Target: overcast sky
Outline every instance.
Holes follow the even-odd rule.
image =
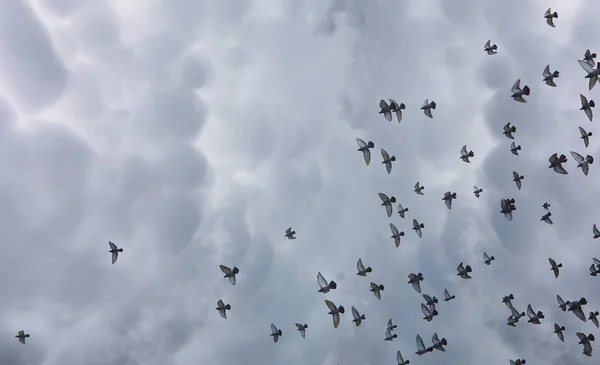
[[[600,242],[592,239],[592,225],[599,222],[600,178],[595,164],[586,178],[568,152],[595,155],[600,148],[600,130],[580,110],[579,93],[600,102],[600,85],[591,91],[577,62],[588,47],[600,54],[600,3],[592,0],[557,1],[487,0],[370,0],[166,0],[144,1],[90,0],[1,0],[0,5],[0,223],[2,250],[0,257],[0,364],[71,365],[307,364],[338,365],[395,364],[397,349],[413,364],[507,365],[509,359],[525,358],[528,364],[593,364],[583,353],[574,332],[600,333],[590,321],[586,323],[557,309],[556,293],[569,301],[587,297],[586,313],[600,309],[599,281],[587,273],[593,257],[600,257]],[[505,325],[510,312],[500,300],[511,292],[517,309],[524,311],[528,303],[547,315],[540,326],[520,321],[515,329]],[[439,298],[438,315],[431,323],[422,320],[421,297],[407,283],[409,273],[424,273],[423,292]],[[448,340],[447,351],[414,356],[416,333],[428,344],[434,331]],[[403,122],[385,120],[377,111],[380,98],[406,103]],[[406,219],[386,217],[378,192],[389,194],[409,209]],[[569,176],[559,175],[548,169],[548,157],[555,152],[567,154]],[[510,99],[510,88],[518,77],[532,89],[526,105]],[[517,128],[515,143],[522,146],[520,157],[512,155],[501,128],[509,121]],[[334,329],[324,298],[348,308],[338,329]],[[355,141],[356,137],[375,143],[371,165],[366,167]],[[499,213],[501,197],[515,197],[517,210],[511,223]],[[554,89],[541,82],[545,65],[561,72]],[[317,292],[318,271],[339,287],[326,295]],[[218,264],[240,268],[236,287],[224,279]],[[389,176],[381,162],[380,147],[398,158]],[[390,221],[407,234],[397,249],[390,237]],[[455,275],[459,262],[473,266],[472,280],[465,281]],[[396,341],[383,341],[388,318],[398,324]],[[374,270],[366,279],[355,275],[358,257]],[[214,309],[219,298],[233,306],[226,321]],[[419,109],[426,98],[438,103],[432,120]],[[543,202],[551,203],[553,226],[540,222]],[[350,320],[353,305],[368,318],[357,329]],[[587,150],[580,139],[578,125],[595,133]],[[549,6],[560,14],[553,29],[542,16]],[[368,291],[370,281],[385,285],[380,302]],[[446,190],[459,195],[450,212],[441,200]],[[108,240],[125,250],[111,266]],[[554,279],[547,258],[564,263],[561,276]],[[469,165],[459,160],[463,144],[476,153]],[[488,39],[498,45],[499,54],[489,57],[482,49]],[[425,224],[422,240],[411,230],[413,217]],[[552,333],[555,322],[566,327],[564,344]],[[272,322],[284,332],[277,345],[269,335]],[[25,346],[12,337],[21,329],[32,335]],[[520,192],[512,181],[512,170],[525,176]],[[305,340],[296,331],[294,322],[309,324]],[[283,235],[291,225],[299,238],[289,242]],[[457,297],[453,302],[442,302],[444,287]],[[497,258],[490,267],[483,264],[483,251]],[[412,193],[417,180],[426,188],[422,197]],[[473,184],[484,190],[479,200],[472,195]]]

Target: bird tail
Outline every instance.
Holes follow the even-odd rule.
[[[434,302],[432,303],[438,303],[438,300],[435,296],[432,301]]]
[[[559,13],[555,12],[551,15],[555,18],[558,18],[558,14]]]
[[[455,193],[453,193],[452,196],[453,199],[456,199],[457,198],[457,194]]]
[[[492,47],[493,50],[497,50],[497,46],[495,43]]]
[[[595,336],[594,338],[593,334],[589,334],[588,336],[588,340],[590,341],[594,341],[595,340]]]
[[[369,141],[367,145],[369,147],[367,148],[372,148],[374,147],[374,143],[371,141]]]
[[[521,150],[522,148],[520,145],[516,147],[517,150]]]
[[[307,323],[306,325],[305,323],[303,327],[305,328],[303,329],[305,329],[309,328],[308,327]]]
[[[442,345],[446,346],[447,344],[447,340],[444,338],[442,338],[440,342]]]
[[[235,266],[232,270],[233,274],[235,274],[239,273],[239,269],[236,267]]]
[[[225,307],[225,309],[230,310],[231,308],[230,304],[227,304]]]
[[[590,100],[588,104],[589,107],[595,107],[595,103],[594,100]]]
[[[516,132],[516,127],[514,126],[513,125],[510,129],[510,130],[512,133]]]
[[[554,71],[553,73],[553,77],[559,77],[559,71]]]
[[[530,89],[527,85],[525,86],[524,86],[522,90],[524,95],[530,95]]]
[[[509,294],[508,298],[509,296],[509,299],[513,300],[514,298],[513,294]]]
[[[332,289],[336,289],[337,287],[337,283],[335,281],[331,281],[329,284],[329,287]]]
[[[436,103],[433,101],[431,101],[430,104],[430,108],[432,109],[436,109]]]
[[[399,109],[405,109],[405,105],[406,104],[402,103],[399,105]]]
[[[472,269],[468,264],[465,268],[466,272],[472,272]]]
[[[123,252],[123,249],[121,248],[116,251],[120,252]]]
[[[26,334],[25,336],[24,334],[24,337],[29,338],[30,336],[30,334]]]
[[[343,314],[344,312],[345,314],[345,309],[344,307],[340,305],[338,308],[338,312]]]
[[[559,268],[563,266],[562,263],[560,263],[556,266]]]
[[[372,268],[371,267],[367,267],[365,270],[365,271],[370,273],[371,271],[372,273]]]
[[[381,285],[380,284],[378,288],[380,289],[378,290],[384,290],[384,285],[382,284]]]
[[[420,228],[425,228],[424,224],[422,222],[420,225]]]
[[[592,132],[588,132],[587,135],[589,137],[593,135]]]
[[[282,330],[279,329],[277,333],[278,336],[282,336]]]
[[[545,318],[544,314],[540,311],[537,312],[537,317],[541,319]]]
[[[561,326],[560,328],[562,332],[563,331],[565,330],[565,326]]]
[[[418,275],[417,276],[419,280],[423,280],[423,274],[422,273],[418,273]]]

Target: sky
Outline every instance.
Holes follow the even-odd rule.
[[[600,134],[580,109],[579,93],[600,102],[600,86],[589,91],[585,73],[577,63],[588,47],[598,53],[600,3],[591,0],[557,1],[483,0],[479,1],[337,0],[130,0],[0,0],[0,228],[3,238],[0,266],[0,364],[93,365],[283,364],[395,364],[398,349],[413,364],[508,364],[509,359],[525,358],[528,364],[591,364],[594,360],[583,355],[574,332],[600,334],[597,328],[557,309],[556,293],[569,301],[587,297],[586,312],[600,310],[599,279],[587,274],[593,257],[600,257],[600,241],[593,240],[592,225],[600,222],[596,206],[600,198],[600,177],[593,164],[587,177],[577,168],[568,151],[595,156],[600,148],[595,134],[586,150],[577,127]],[[505,324],[510,313],[500,300],[511,292],[517,309],[524,311],[528,303],[547,316],[539,326],[520,321],[514,329]],[[407,282],[409,272],[423,274],[422,292],[439,298],[438,315],[431,323],[422,320],[421,298]],[[428,344],[434,332],[448,340],[447,351],[414,356],[416,333]],[[389,98],[406,104],[402,123],[386,121],[378,112],[379,100]],[[410,209],[406,218],[387,217],[378,196],[381,191]],[[511,100],[510,89],[517,77],[532,89],[526,105]],[[566,177],[548,170],[548,157],[556,152],[568,155]],[[519,157],[511,154],[501,128],[509,121],[517,128],[515,143],[522,146]],[[324,302],[326,298],[348,309],[336,330]],[[515,197],[517,210],[511,223],[500,214],[500,198]],[[375,142],[372,163],[366,167],[355,139]],[[317,293],[317,271],[339,286],[328,294]],[[545,65],[561,72],[554,89],[541,82]],[[224,279],[218,264],[239,267],[236,287]],[[390,176],[381,164],[380,147],[397,157]],[[464,281],[455,274],[460,261],[473,267],[472,280]],[[554,226],[540,222],[543,202],[550,202]],[[390,237],[390,222],[406,233],[397,249]],[[398,325],[395,341],[383,341],[388,318]],[[419,109],[426,98],[438,103],[432,120]],[[115,265],[110,265],[109,240],[124,248]],[[356,275],[357,258],[374,269],[367,279]],[[560,14],[553,29],[542,16],[549,6]],[[368,291],[370,281],[385,285],[380,302]],[[359,328],[351,323],[351,305],[367,317]],[[218,298],[232,306],[225,321],[215,309]],[[458,159],[464,144],[476,154],[469,165]],[[551,273],[548,256],[564,264],[558,280]],[[447,190],[459,195],[450,211],[441,198]],[[420,240],[411,229],[413,217],[426,224]],[[489,57],[482,49],[487,39],[498,45],[498,54]],[[555,322],[566,327],[564,344],[552,333]],[[269,335],[272,322],[284,332],[277,344]],[[13,337],[21,329],[32,335],[24,346]],[[520,192],[512,181],[512,170],[525,176]],[[304,340],[295,329],[295,322],[309,324]],[[287,240],[283,234],[290,225],[297,233],[297,240]],[[457,297],[452,302],[442,302],[444,287]],[[424,197],[412,193],[416,181],[425,186]],[[490,267],[483,264],[483,251],[496,258]],[[474,185],[484,189],[479,200],[471,193]]]

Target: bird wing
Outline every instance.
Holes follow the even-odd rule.
[[[360,272],[364,272],[365,270],[363,263],[361,258],[359,258],[357,262],[357,270]]]
[[[332,302],[328,300],[325,300],[325,303],[332,313],[337,311],[337,306]]]
[[[547,65],[544,70],[543,72],[543,76],[545,77],[552,76],[552,74],[551,74],[549,69],[549,65]]]
[[[511,90],[513,93],[517,93],[517,92],[521,91],[520,84],[520,79],[517,79],[513,86],[512,86]]]
[[[572,151],[570,151],[570,153],[575,160],[579,163],[583,163],[585,159],[584,158],[583,156],[576,152]]]
[[[593,72],[594,70],[594,66],[584,60],[578,60],[579,65],[589,74]]]
[[[384,160],[385,161],[389,161],[390,158],[388,153],[387,152],[387,151],[382,148],[381,149],[381,154]]]
[[[328,285],[328,283],[321,273],[319,272],[318,271],[317,279],[319,286],[322,288]]]
[[[110,240],[108,243],[110,248],[112,249],[110,250],[116,250],[118,249],[116,245],[112,242]]]

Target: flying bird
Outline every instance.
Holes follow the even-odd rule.
[[[493,256],[490,257],[485,251],[483,254],[484,262],[486,265],[490,265],[493,260],[495,260],[495,257]]]
[[[378,300],[381,300],[381,291],[385,290],[384,289],[384,285],[380,285],[373,283],[375,282],[370,282],[370,290]]]
[[[581,168],[583,173],[587,176],[589,171],[589,165],[593,164],[594,160],[593,156],[587,155],[585,158],[581,155],[576,152],[571,151],[570,153],[574,159],[575,159],[578,164],[577,168]]]
[[[595,340],[593,334],[586,335],[580,332],[577,332],[576,335],[579,339],[579,344],[582,344],[584,347],[583,354],[590,357],[592,356],[592,352],[593,350],[590,342]]]
[[[593,227],[593,236],[594,234],[593,238],[595,239],[600,238],[600,230],[598,229],[596,224],[594,224]]]
[[[545,202],[542,206],[544,209],[548,211],[550,206],[551,206],[551,204],[547,202]]]
[[[590,121],[590,123],[593,119],[593,113],[591,108],[595,108],[595,104],[594,100],[592,100],[588,101],[586,97],[584,95],[580,94],[580,98],[582,107],[581,106],[580,110],[583,110]]]
[[[457,266],[458,275],[457,273],[457,275],[464,279],[471,279],[471,276],[468,274],[472,272],[472,268],[468,265],[465,267],[462,262]]]
[[[351,307],[353,318],[354,318],[353,321],[357,328],[363,322],[361,321],[366,319],[366,318],[365,314],[361,315],[354,306]]]
[[[397,212],[400,216],[401,218],[405,218],[405,213],[409,211],[409,209],[407,208],[402,208],[404,207],[400,204],[398,204],[398,212]]]
[[[563,175],[567,175],[568,173],[562,166],[562,164],[567,162],[567,157],[563,154],[559,157],[558,158],[557,153],[554,153],[549,159],[550,164],[549,168],[553,168],[555,172],[556,172]]]
[[[463,162],[470,163],[469,157],[474,157],[474,154],[472,150],[467,152],[467,147],[468,146],[464,145],[461,150],[460,153],[461,154],[460,158]]]
[[[541,319],[545,318],[543,312],[541,311],[537,311],[537,313],[532,309],[531,305],[528,305],[527,310],[527,315],[530,319],[529,318],[528,323],[537,324],[541,324],[540,319]]]
[[[391,158],[388,153],[382,148],[381,147],[381,152],[383,159],[382,165],[383,164],[385,164],[386,170],[389,175],[391,172],[392,166],[392,162],[396,161],[396,157],[395,156],[391,156]]]
[[[596,53],[591,53],[589,49],[587,49],[584,55],[584,56],[583,60],[587,62],[593,67],[596,63],[594,60],[596,57],[597,56]]]
[[[552,214],[553,213],[549,212],[541,216],[540,222],[541,221],[542,221],[550,225],[554,224],[550,217]]]
[[[224,303],[220,298],[217,303],[217,308],[215,308],[219,313],[222,318],[227,319],[226,311],[231,309],[230,303],[225,305]]]
[[[437,311],[431,311],[428,306],[422,303],[421,304],[421,308],[423,313],[425,317],[423,319],[429,322],[432,320],[435,315],[437,315]]]
[[[527,103],[527,101],[523,98],[524,94],[526,96],[530,95],[530,89],[526,84],[521,90],[520,83],[520,79],[517,79],[511,89],[512,94],[511,97],[516,101],[523,103]]]
[[[557,86],[554,81],[553,79],[559,77],[559,71],[557,71],[551,72],[550,69],[549,65],[547,65],[543,72],[543,80],[546,84],[550,86],[555,87]]]
[[[476,198],[479,198],[481,193],[483,192],[483,189],[481,189],[476,186],[473,187],[473,192]]]
[[[510,365],[522,365],[526,364],[526,360],[522,359],[513,360],[515,361],[509,359]]]
[[[595,69],[593,64],[591,64],[584,60],[578,60],[578,62],[582,68],[586,71],[587,75],[583,78],[588,78],[590,79],[589,84],[589,90],[591,91],[600,77],[600,62],[597,63]]]
[[[518,189],[519,190],[520,190],[522,185],[522,181],[524,178],[524,176],[519,174],[515,171],[513,171],[513,180],[515,183]]]
[[[318,284],[321,288],[317,292],[323,293],[327,293],[331,290],[336,290],[337,286],[336,282],[334,281],[327,282],[327,281],[319,271],[317,277]]]
[[[296,239],[296,237],[294,235],[297,233],[294,231],[292,231],[292,227],[290,227],[286,230],[285,235],[289,240]]]
[[[424,354],[425,353],[434,351],[433,350],[433,346],[431,347],[426,348],[420,335],[417,334],[416,339],[417,347],[418,351],[414,354],[416,354],[420,356]]]
[[[448,209],[450,210],[452,207],[452,200],[456,199],[457,197],[457,196],[456,192],[451,193],[450,191],[446,191],[448,192],[444,193],[444,197],[442,199],[445,203]]]
[[[357,275],[362,276],[367,276],[367,272],[368,273],[372,272],[372,268],[370,267],[365,268],[364,266],[361,258],[359,258],[357,262],[357,268],[358,272]]]
[[[397,328],[397,326],[393,324],[392,318],[390,318],[387,323],[387,329],[390,330],[395,330],[393,329]]]
[[[553,271],[555,278],[558,278],[559,274],[559,268],[563,267],[562,263],[558,263],[558,265],[555,260],[551,258],[548,258],[548,260],[551,266],[551,271]]]
[[[588,132],[584,129],[581,127],[579,127],[579,129],[581,136],[580,138],[583,139],[584,144],[586,148],[589,146],[589,136],[590,138],[593,134],[592,132]]]
[[[599,314],[600,316],[600,312],[597,311],[589,312],[589,316],[588,319],[592,321],[592,322],[597,328],[600,327],[600,324],[597,317],[598,317]]]
[[[544,18],[546,19],[547,24],[551,26],[551,27],[555,27],[553,20],[554,18],[558,18],[558,14],[557,12],[553,12],[552,13],[551,8],[548,8],[544,14]]]
[[[398,365],[408,365],[410,364],[410,360],[407,360],[405,361],[402,356],[400,351],[398,349],[397,354],[397,361]]]
[[[340,314],[343,314],[345,311],[344,307],[340,305],[338,308],[333,302],[332,302],[328,300],[325,300],[325,302],[330,311],[331,312],[327,313],[332,315],[334,328],[338,328],[340,321]]]
[[[433,118],[431,110],[433,109],[434,111],[436,108],[436,103],[433,101],[429,102],[427,98],[420,109],[424,111],[424,114],[430,118]]]
[[[426,228],[425,227],[423,223],[419,223],[416,219],[413,219],[413,228],[411,228],[415,231],[419,238],[422,238],[422,229]]]
[[[491,45],[491,40],[489,40],[485,43],[484,47],[484,51],[487,52],[488,55],[493,55],[497,53],[497,44]]]
[[[237,284],[236,283],[236,274],[240,273],[239,272],[239,269],[235,266],[232,270],[228,267],[223,265],[219,265],[221,271],[225,274],[223,278],[228,278],[229,282],[233,285]]]
[[[455,295],[450,295],[447,289],[444,289],[444,301],[451,301],[449,300],[455,299]]]
[[[512,127],[510,122],[508,122],[503,128],[503,133],[506,137],[510,139],[514,139],[513,135],[511,134],[516,132],[516,127],[513,126]]]
[[[123,252],[123,249],[121,248],[117,248],[117,247],[113,242],[109,241],[108,243],[110,248],[110,251],[109,251],[112,255],[112,264],[115,264],[116,260],[117,262],[119,252]]]
[[[521,146],[520,145],[518,146],[515,145],[515,142],[512,142],[510,146],[510,149],[511,153],[518,156],[519,155],[518,152],[519,151],[521,150]]]
[[[390,108],[390,112],[392,112],[396,114],[397,121],[400,123],[402,119],[402,112],[405,108],[405,104],[401,103],[399,104],[395,101],[393,99],[389,99],[390,103],[389,110]]]
[[[272,336],[275,343],[277,343],[280,336],[282,336],[282,331],[279,329],[273,324],[271,324],[271,332],[272,332],[270,336]]]
[[[15,336],[21,344],[26,344],[26,340],[25,339],[30,337],[30,334],[25,334],[23,330],[20,330],[16,336]]]
[[[382,202],[381,206],[384,206],[388,217],[391,217],[393,213],[393,208],[392,203],[396,203],[396,199],[393,195],[390,199],[386,194],[380,193],[378,193],[379,196]]]
[[[564,342],[564,336],[563,332],[565,329],[565,327],[563,326],[559,326],[559,325],[555,323],[554,326],[554,333],[556,333],[559,339],[563,342]]]
[[[308,325],[306,324],[295,323],[296,327],[297,327],[297,331],[299,331],[303,339],[304,338],[305,338],[306,329],[308,328]]]
[[[559,305],[559,307],[564,313],[567,309],[567,305],[568,307],[570,304],[570,302],[568,301],[565,302],[560,295],[556,295],[557,301]]]
[[[447,341],[445,338],[439,339],[437,333],[434,333],[432,338],[433,348],[440,351],[444,352],[446,351],[444,347],[442,347],[447,345]]]
[[[501,199],[501,209],[500,213],[504,214],[505,218],[510,221],[513,219],[512,211],[516,210],[515,204],[514,206],[515,200],[513,199]]]
[[[593,276],[598,276],[596,275],[600,273],[600,260],[593,258],[594,263],[592,263],[589,269],[590,271],[590,275]]]
[[[420,282],[424,280],[423,274],[421,273],[416,274],[412,273],[411,272],[408,276],[409,279],[408,283],[411,284],[414,289],[419,293],[421,293]]]
[[[418,181],[414,186],[414,192],[418,195],[424,195],[422,191],[426,188],[424,186],[420,186],[420,184]]]
[[[387,341],[391,341],[396,338],[397,338],[397,334],[392,334],[392,330],[388,328],[385,333],[385,338],[383,339]]]
[[[399,232],[396,226],[392,223],[390,223],[390,228],[392,232],[392,234],[391,238],[393,238],[395,244],[398,248],[401,242],[401,238],[400,237],[404,236],[404,232]]]
[[[367,166],[370,164],[371,156],[370,148],[374,148],[374,144],[371,140],[367,143],[366,143],[361,139],[360,138],[356,138],[357,143],[359,147],[358,151],[362,152],[363,156],[364,159]]]

